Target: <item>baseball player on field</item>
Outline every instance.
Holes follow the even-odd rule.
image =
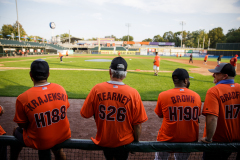
[[[97,133],[95,138],[91,138],[95,144],[104,147],[108,147],[108,149],[103,150],[105,156],[107,160],[113,160],[111,159],[122,160],[126,160],[128,157],[129,151],[113,149],[120,146],[126,145],[134,141],[138,141],[141,133],[141,124],[148,119],[140,96],[137,90],[127,85],[122,82],[126,76],[127,72],[127,62],[121,57],[117,57],[112,60],[109,71],[110,77],[110,81],[105,82],[97,84],[92,88],[83,105],[80,112],[81,116],[85,118],[89,118],[94,116],[97,128]]]
[[[162,92],[159,94],[156,107],[154,111],[159,117],[164,119],[158,133],[157,141],[162,142],[197,142],[198,140],[199,129],[198,118],[200,114],[201,110],[201,99],[199,95],[195,92],[189,89],[188,88],[190,84],[188,72],[184,69],[178,68],[173,72],[172,77],[175,88]],[[170,153],[166,152],[155,152],[155,160],[167,160]],[[190,154],[191,153],[174,153],[175,159],[178,160],[187,160]]]
[[[4,146],[0,144],[0,156],[1,160],[7,160],[7,146]],[[2,127],[1,126],[0,124],[0,136],[5,135],[6,135],[6,133]],[[4,109],[0,104],[0,115],[1,117],[4,112]]]
[[[204,63],[203,64],[207,65],[208,55],[210,54],[206,54],[204,58]]]
[[[208,143],[215,142],[240,142],[240,84],[234,82],[234,78],[236,74],[234,67],[229,63],[221,63],[214,68],[216,69],[208,69],[212,74],[213,72],[214,82],[216,85],[208,90],[206,96],[203,108],[202,114],[206,116],[206,123],[202,140],[202,142]],[[232,152],[226,152],[222,151],[216,152],[203,152],[203,160],[209,160],[216,159],[227,160],[231,153]],[[239,151],[237,159],[240,159],[240,153]]]
[[[69,122],[67,116],[67,110],[70,106],[67,94],[63,87],[57,84],[47,82],[49,75],[49,66],[47,62],[41,59],[36,59],[38,60],[33,61],[31,65],[30,76],[33,82],[34,86],[17,97],[16,104],[16,108],[15,112],[14,121],[20,126],[14,129],[14,135],[22,144],[22,146],[25,146],[40,150],[46,150],[51,148],[54,154],[56,159],[67,159],[62,149],[56,149],[52,148],[57,144],[61,143],[70,138],[71,134]],[[11,159],[17,159],[20,152],[22,148],[17,146],[11,146]]]
[[[158,74],[160,63],[160,55],[159,57],[158,52],[155,52],[155,56],[156,55],[153,62],[154,63],[153,68],[154,72],[154,76],[158,76]]]

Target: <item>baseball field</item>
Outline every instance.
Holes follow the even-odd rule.
[[[27,57],[5,58],[0,58],[0,105],[5,108],[5,112],[0,118],[0,124],[7,133],[8,135],[12,135],[12,130],[16,125],[13,121],[15,110],[15,102],[17,96],[28,89],[33,86],[33,84],[29,76],[29,70],[31,62],[36,59],[41,58],[45,59],[49,63],[50,69],[50,76],[48,82],[57,83],[63,86],[67,92],[69,97],[70,107],[68,110],[68,116],[72,133],[72,138],[81,139],[89,139],[95,136],[96,132],[96,126],[93,118],[85,119],[80,116],[80,110],[87,95],[95,84],[109,80],[109,76],[108,69],[110,65],[110,62],[101,62],[106,60],[110,60],[114,58],[114,55],[75,55],[67,57],[63,56],[63,62],[60,62],[57,56],[50,55],[50,56],[38,56]],[[141,141],[155,141],[162,122],[154,112],[158,95],[161,92],[170,89],[174,87],[172,82],[171,73],[177,68],[184,68],[188,70],[190,76],[195,77],[189,81],[191,82],[190,89],[195,91],[201,96],[201,100],[204,102],[206,93],[209,88],[214,86],[212,74],[208,73],[208,69],[214,69],[217,63],[215,59],[209,59],[206,66],[203,63],[203,58],[193,58],[193,64],[188,64],[189,57],[183,57],[179,58],[173,57],[161,57],[159,76],[153,76],[154,73],[152,69],[154,56],[124,56],[128,64],[128,70],[127,77],[123,82],[138,90],[142,98],[148,117],[148,121],[142,124],[142,134],[140,138]],[[202,135],[205,121],[204,116],[200,116],[200,126],[199,139]],[[240,83],[240,67],[238,67],[237,74],[235,82]],[[229,62],[229,59],[223,59],[222,62]],[[95,61],[101,59],[103,61],[98,62]],[[94,60],[92,61],[85,61],[87,60]]]

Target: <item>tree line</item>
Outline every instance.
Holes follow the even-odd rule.
[[[141,41],[146,42],[175,42],[175,46],[181,46],[181,38],[182,40],[182,44],[184,44],[186,48],[187,47],[194,48],[201,47],[208,48],[216,48],[216,44],[219,43],[240,43],[240,27],[237,29],[232,29],[228,30],[227,34],[225,36],[221,27],[216,27],[218,28],[214,28],[207,33],[205,30],[199,30],[191,32],[189,31],[179,31],[174,33],[170,31],[164,33],[163,36],[159,35],[160,34],[154,36],[153,38],[147,38]],[[18,27],[17,22],[12,25],[8,24],[4,24],[1,29],[0,34],[0,38],[11,38],[9,35],[13,34],[12,33],[16,36],[18,36]],[[19,22],[20,37],[22,37],[26,35],[29,39],[26,40],[29,41],[34,41],[33,37],[35,37],[37,41],[42,41],[42,37],[40,36],[34,36],[32,35],[28,36],[27,34],[20,23]],[[128,41],[128,35],[126,35],[121,38],[117,38],[116,36],[112,35],[110,37],[115,39],[115,41]],[[61,38],[69,37],[68,33],[64,33],[56,36]],[[129,41],[133,41],[134,37],[129,35]],[[96,38],[91,38],[86,40],[97,40],[97,36]],[[209,44],[209,40],[210,38],[210,42]],[[70,37],[72,36],[71,34]]]

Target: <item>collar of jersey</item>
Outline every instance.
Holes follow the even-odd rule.
[[[234,84],[234,80],[232,79],[228,79],[226,80],[222,80],[216,83],[216,85],[221,84]]]
[[[46,83],[48,84],[34,86],[35,87],[40,87],[49,85],[51,83]]]
[[[114,81],[107,81],[107,83],[119,85],[126,85],[122,82]]]

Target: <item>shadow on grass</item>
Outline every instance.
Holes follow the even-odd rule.
[[[25,86],[17,84],[18,85],[10,85],[3,87],[5,88],[0,88],[0,96],[12,97],[16,97],[20,95],[20,94],[24,92],[30,88],[32,87],[26,86]]]

